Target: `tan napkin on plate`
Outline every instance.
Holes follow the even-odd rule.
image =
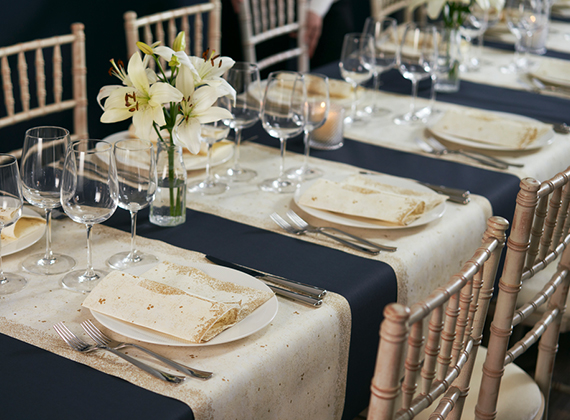
[[[544,82],[568,87],[570,84],[570,64],[562,60],[553,60],[543,59],[537,69],[531,72],[532,75]]]
[[[254,289],[215,279],[200,270],[167,262],[163,262],[153,269],[146,272],[141,277],[118,271],[114,271],[101,280],[84,301],[83,306],[98,312],[133,324],[177,337],[193,343],[206,342],[247,316],[259,306],[272,297],[274,293]]]
[[[439,194],[408,189],[382,183],[364,176],[354,175],[341,182],[336,182],[320,178],[299,197],[299,204],[310,207],[342,214],[350,216],[354,216],[377,220],[397,226],[406,226],[419,218],[426,212],[434,208],[445,201],[447,197]]]
[[[535,141],[548,133],[552,129],[549,125],[537,122],[510,119],[493,113],[476,110],[467,110],[463,111],[455,110],[448,110],[434,125],[430,127],[431,131],[437,135],[446,134],[472,141],[506,147],[513,149],[524,149],[530,145]]]
[[[1,235],[1,239],[4,244],[24,237],[31,233],[37,229],[45,227],[45,220],[39,216],[34,216],[22,215],[15,223],[2,229]]]

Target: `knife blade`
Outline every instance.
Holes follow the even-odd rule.
[[[289,298],[314,307],[320,307],[322,304],[322,300],[314,297],[298,293],[275,286],[270,283],[264,282],[269,288],[277,294],[284,297]]]
[[[206,259],[216,264],[237,270],[243,272],[261,280],[277,284],[294,290],[295,292],[315,298],[322,298],[328,292],[324,289],[296,281],[291,280],[283,277],[269,274],[238,264],[226,261],[211,255],[205,255]]]

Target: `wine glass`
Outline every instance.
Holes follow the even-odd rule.
[[[138,211],[148,206],[153,200],[157,185],[157,177],[153,145],[149,140],[135,139],[118,140],[114,145],[118,191],[118,206],[130,212],[131,220],[131,251],[114,254],[106,261],[109,266],[116,269],[123,270],[134,267],[158,262],[158,258],[152,254],[144,253],[136,249],[136,224]]]
[[[437,65],[437,34],[436,27],[432,25],[420,26],[412,22],[406,25],[402,38],[397,51],[397,65],[402,76],[412,82],[412,95],[409,112],[403,115],[394,118],[394,122],[401,125],[408,124],[421,123],[425,122],[425,117],[423,113],[418,114],[416,108],[416,101],[419,81],[430,78],[434,72]]]
[[[116,210],[118,203],[118,189],[117,176],[113,146],[109,143],[102,140],[90,140],[80,140],[72,143],[65,160],[61,188],[61,201],[64,211],[73,221],[85,224],[87,233],[87,268],[83,270],[75,270],[65,275],[62,280],[62,285],[68,289],[81,292],[90,292],[108,271],[99,269],[95,270],[92,265],[91,234],[93,225],[107,220]]]
[[[375,61],[374,72],[374,89],[378,90],[381,85],[381,74],[396,66],[396,51],[398,43],[397,30],[397,23],[395,19],[390,17],[375,17],[371,16],[366,19],[363,31],[363,33],[372,35],[374,42]],[[379,108],[374,104],[371,111],[374,114],[386,114],[388,110]]]
[[[235,136],[235,147],[232,167],[221,173],[215,175],[222,180],[233,182],[243,182],[248,181],[255,177],[257,174],[254,170],[242,168],[239,163],[240,156],[239,151],[243,129],[253,126],[258,120],[261,106],[262,92],[260,82],[260,77],[259,70],[256,64],[245,62],[236,62],[233,67],[229,69],[225,75],[226,81],[236,90],[236,97],[235,101],[229,97],[222,97],[219,101],[219,106],[227,109],[233,114],[233,119],[225,121],[234,130]]]
[[[226,122],[221,120],[213,122],[201,124],[201,140],[207,144],[207,152],[206,175],[204,180],[188,185],[188,193],[199,193],[203,195],[214,195],[223,193],[228,189],[228,185],[225,183],[217,181],[211,174],[210,170],[211,164],[212,148],[214,144],[226,138],[230,129]]]
[[[303,75],[297,72],[285,71],[269,73],[262,107],[261,116],[263,127],[272,137],[279,138],[281,156],[279,177],[275,179],[268,179],[259,184],[260,190],[278,193],[294,192],[297,184],[286,178],[284,171],[284,166],[286,139],[300,134],[304,128],[307,107],[306,98],[306,90]]]
[[[32,128],[26,132],[21,161],[22,169],[20,175],[23,195],[28,202],[37,207],[44,209],[46,221],[46,245],[44,253],[31,255],[24,259],[21,266],[28,272],[41,275],[51,275],[64,273],[72,270],[76,263],[71,256],[52,253],[51,218],[52,210],[60,206],[60,192],[64,160],[70,144],[70,136],[68,130],[58,127],[45,126]]]
[[[466,41],[466,47],[463,51],[463,58],[461,66],[461,70],[467,72],[474,71],[478,69],[480,65],[479,60],[479,55],[480,51],[479,46],[473,54],[473,48],[472,44],[474,40],[479,38],[486,31],[489,17],[489,12],[488,8],[484,9],[476,2],[470,6],[470,11],[466,15],[459,29],[462,36]]]
[[[26,284],[25,278],[19,275],[12,273],[5,273],[2,268],[1,243],[1,233],[2,229],[15,223],[21,215],[23,202],[21,190],[17,160],[14,156],[7,154],[0,154],[0,294],[10,294],[20,291]]]
[[[374,41],[372,35],[361,33],[347,33],[344,37],[339,65],[341,75],[345,81],[351,84],[353,92],[353,98],[350,115],[345,118],[345,123],[349,124],[360,120],[362,116],[357,114],[356,110],[357,100],[357,91],[358,85],[370,80],[373,76],[375,71],[374,46]]]
[[[532,46],[536,35],[546,37],[547,33],[548,13],[548,6],[547,2],[538,0],[507,0],[504,11],[509,29],[516,38],[513,61],[507,66],[500,67],[501,72],[506,73],[523,73],[527,71],[529,67],[529,50]],[[542,44],[544,48],[544,41]]]
[[[328,117],[330,107],[329,88],[328,77],[321,74],[314,73],[304,75],[305,82],[307,89],[307,110],[306,119],[304,127],[304,161],[301,167],[293,168],[289,169],[286,173],[288,178],[296,179],[300,181],[312,179],[322,176],[322,171],[309,167],[308,163],[310,150],[309,139],[312,131],[322,126]]]

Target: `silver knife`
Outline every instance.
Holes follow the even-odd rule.
[[[301,294],[316,298],[322,298],[328,292],[324,289],[278,276],[269,274],[247,267],[220,259],[211,255],[206,255],[206,259],[216,264],[237,270],[245,273],[264,281],[268,281],[294,290],[297,294]]]
[[[307,304],[314,307],[320,307],[322,304],[322,300],[314,297],[298,293],[275,286],[269,283],[265,282],[268,287],[277,294],[281,296]]]

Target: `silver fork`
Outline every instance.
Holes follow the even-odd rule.
[[[115,350],[119,350],[126,347],[133,347],[145,352],[160,361],[190,376],[193,376],[202,379],[207,379],[213,376],[213,372],[204,371],[196,369],[183,365],[136,344],[134,343],[120,342],[112,339],[99,330],[92,321],[88,319],[80,324],[85,331],[97,344],[111,348]]]
[[[57,323],[53,327],[60,337],[74,350],[79,352],[88,353],[97,350],[106,350],[120,357],[152,375],[158,378],[171,383],[178,383],[183,382],[186,378],[182,376],[173,375],[154,368],[131,357],[109,347],[97,344],[93,345],[87,343],[73,333],[62,323]]]
[[[287,215],[299,228],[304,229],[308,232],[325,233],[327,230],[336,232],[342,234],[371,247],[390,252],[395,252],[398,248],[373,243],[365,239],[336,228],[332,227],[319,227],[313,226],[308,223],[296,213],[292,210],[287,211]]]
[[[271,219],[284,230],[292,234],[299,235],[305,234],[307,230],[294,227],[277,213],[272,213],[270,216]],[[368,253],[373,255],[377,255],[380,251],[376,248],[375,249],[371,249],[358,245],[354,243],[328,233],[322,232],[325,235],[347,246],[351,247],[360,251]]]

